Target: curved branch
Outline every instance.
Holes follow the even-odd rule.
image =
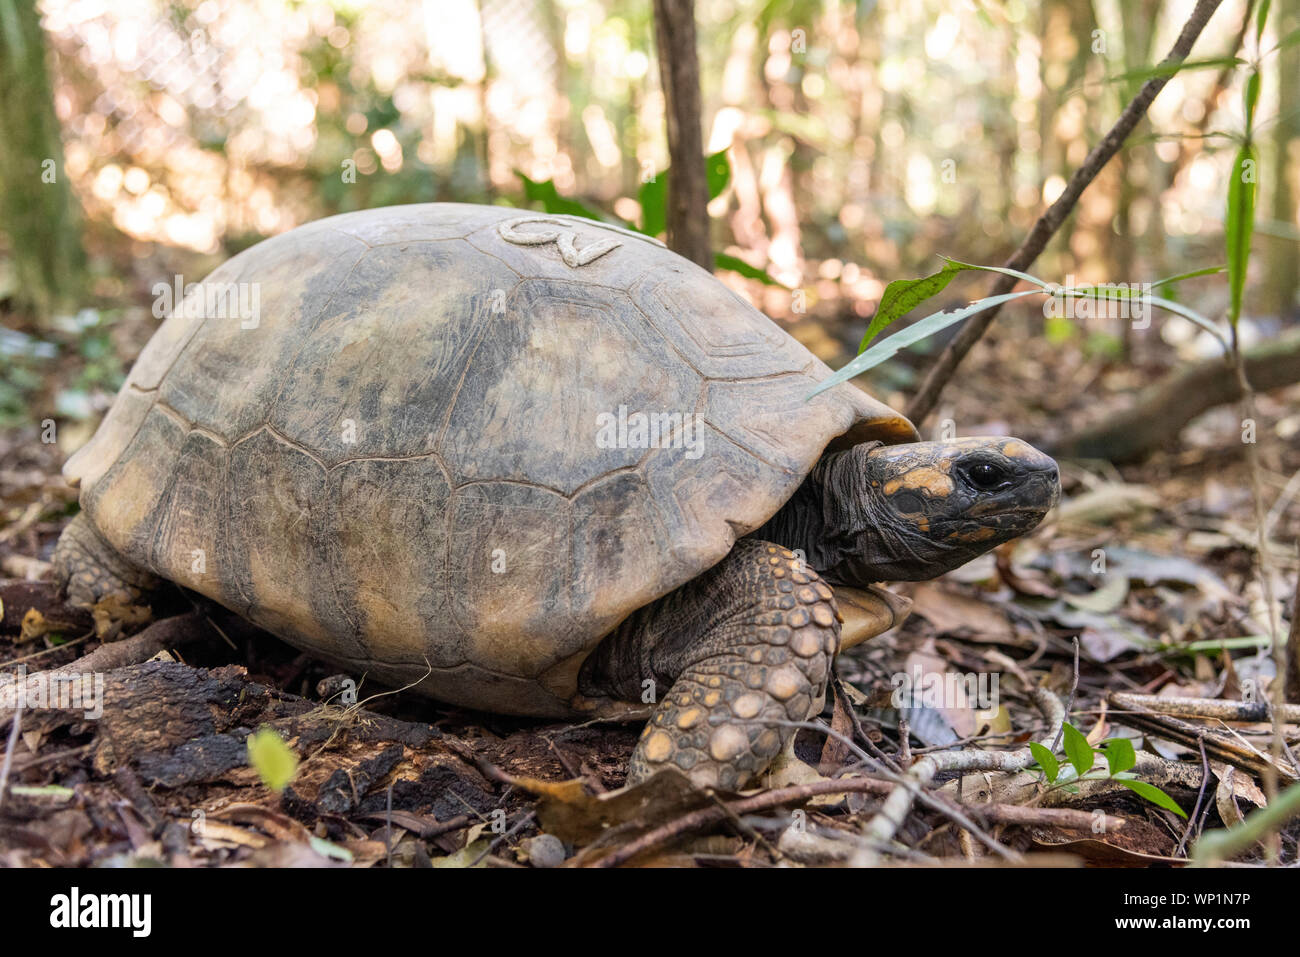
[[[1072,176],[1064,191],[1036,222],[1029,235],[1004,265],[1008,268],[1027,271],[1073,209],[1082,193],[1115,154],[1145,114],[1150,105],[1188,54],[1208,21],[1223,0],[1199,0],[1166,58],[1160,63],[1160,74],[1146,81],[1112,127]],[[947,383],[964,357],[991,325],[999,310],[995,308],[968,320],[945,348],[928,372],[919,390],[906,409],[906,416],[919,426],[933,409]],[[1001,274],[988,295],[995,296],[1009,292],[1019,280]]]

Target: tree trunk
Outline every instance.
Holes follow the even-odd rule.
[[[654,5],[659,68],[665,99],[671,174],[667,187],[667,235],[670,248],[708,270],[712,271],[713,259],[709,232],[707,176],[701,127],[701,98],[693,0],[655,0]]]
[[[17,279],[16,301],[19,308],[32,311],[39,320],[77,302],[85,269],[77,205],[65,175],[59,125],[54,111],[52,90],[47,69],[45,42],[34,0],[0,0],[0,225],[7,237]]]

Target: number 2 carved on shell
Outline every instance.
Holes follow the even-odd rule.
[[[577,232],[571,224],[546,216],[524,216],[504,221],[498,225],[497,230],[502,239],[513,244],[529,246],[555,243],[564,262],[571,268],[581,267],[592,262],[622,245],[621,241],[613,239],[596,240],[581,248],[577,247]],[[521,231],[519,227],[530,224],[544,224],[552,229]]]

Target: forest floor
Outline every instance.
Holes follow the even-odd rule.
[[[805,729],[758,793],[703,795],[674,778],[620,791],[638,726],[541,722],[472,712],[362,683],[359,705],[342,704],[334,671],[219,608],[175,591],[156,604],[147,636],[101,642],[91,618],[63,607],[45,578],[52,546],[76,505],[58,473],[69,444],[84,440],[92,423],[62,427],[59,444],[42,444],[36,425],[0,432],[0,658],[8,675],[66,666],[91,653],[104,680],[104,714],[48,707],[2,714],[0,864],[300,864],[448,866],[663,864],[737,866],[1043,858],[1113,866],[1185,863],[1202,832],[1238,823],[1263,802],[1270,776],[1283,788],[1300,777],[1291,749],[1300,746],[1300,712],[1279,715],[1286,746],[1278,757],[1266,699],[1273,676],[1250,476],[1236,405],[1204,414],[1140,464],[1117,469],[1099,462],[1062,462],[1063,504],[1037,532],[934,582],[891,586],[914,603],[905,625],[840,656],[840,684],[817,729]],[[1004,315],[962,368],[934,421],[952,420],[958,434],[1012,433],[1047,448],[1080,425],[1118,409],[1176,360],[1156,338],[1140,340],[1130,361],[1083,341],[1048,342],[1032,312]],[[1284,635],[1300,562],[1300,387],[1260,396],[1257,433],[1273,595]],[[296,776],[282,794],[272,793],[249,762],[246,737],[264,724],[276,730],[300,759]],[[788,328],[834,366],[852,356],[843,344],[866,325],[815,314]],[[1080,739],[1097,748],[1095,768],[1076,786],[1027,768],[1029,741],[1053,743],[1061,766],[1095,760]],[[929,756],[933,800],[904,804],[896,820],[879,813],[887,796]],[[902,674],[948,676],[945,694],[897,703],[890,695]],[[129,362],[155,325],[144,315],[115,325],[110,348]],[[900,360],[876,393],[899,408],[919,358]],[[1177,803],[1182,815],[1112,776],[1103,754]],[[75,362],[50,373],[42,402],[85,370]],[[1295,825],[1280,838],[1281,860],[1297,861]],[[1263,861],[1267,848],[1257,844],[1237,854],[1238,861]]]

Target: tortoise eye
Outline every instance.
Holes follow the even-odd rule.
[[[1000,488],[1010,483],[1010,475],[1007,470],[991,463],[981,462],[970,466],[966,471],[971,483],[978,489],[984,491],[992,491]]]

